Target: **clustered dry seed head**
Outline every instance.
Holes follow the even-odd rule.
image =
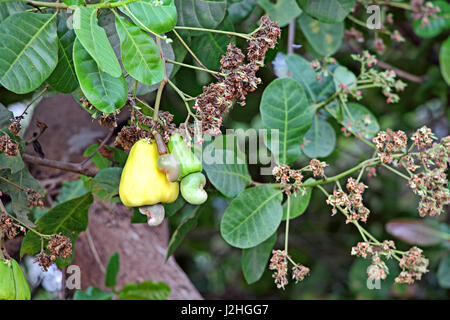
[[[312,172],[314,177],[323,177],[324,175],[324,169],[327,165],[326,162],[322,162],[316,159],[312,159],[310,162],[310,169]]]
[[[285,250],[272,250],[272,256],[270,260],[269,269],[274,271],[272,276],[276,285],[278,289],[284,289],[288,282],[288,256]],[[303,280],[309,273],[310,269],[302,265],[296,264],[292,267],[292,279],[294,279],[296,283]]]
[[[16,156],[19,152],[19,148],[17,144],[13,142],[8,134],[4,134],[0,136],[0,151],[4,152],[6,155],[11,156]]]
[[[44,251],[41,252],[35,257],[34,262],[38,262],[42,268],[44,272],[48,271],[48,268],[55,262],[57,258],[69,258],[72,254],[72,244],[69,238],[60,234],[54,234],[47,244],[47,249],[50,253],[49,255]]]
[[[27,202],[28,200],[27,206],[34,206],[39,207],[42,209],[44,206],[44,204],[41,198],[42,198],[40,194],[36,191],[34,189],[28,188],[26,190]]]
[[[9,131],[15,135],[18,136],[20,135],[21,127],[20,120],[21,122],[22,118],[23,117],[19,116],[11,119],[11,123],[9,127]]]
[[[125,150],[130,150],[134,144],[136,142],[141,139],[150,137],[150,132],[146,131],[135,125],[130,125],[132,126],[124,126],[118,134],[114,142],[115,146],[119,147]]]
[[[118,126],[117,121],[117,114],[115,113],[108,114],[104,113],[97,119],[98,124],[104,126],[116,128]]]
[[[405,152],[407,144],[407,136],[403,131],[399,130],[395,132],[390,129],[386,131],[380,131],[377,136],[372,139],[375,144],[378,151],[378,155],[383,163],[390,164],[394,160],[392,154],[396,152]]]
[[[346,223],[358,221],[366,222],[370,213],[370,210],[364,206],[363,201],[362,195],[365,190],[368,187],[361,182],[359,182],[352,178],[348,178],[347,182],[346,187],[349,193],[348,194],[342,190],[338,190],[335,188],[332,195],[329,196],[326,202],[333,207],[332,212],[333,215],[336,214],[338,206],[347,216]]]
[[[5,235],[8,239],[12,239],[14,238],[19,234],[19,230],[20,228],[15,224],[13,219],[4,213],[0,213],[0,238],[3,238]]]
[[[194,108],[202,124],[202,132],[206,134],[216,135],[220,133],[220,129],[223,115],[229,111],[233,104],[233,100],[238,100],[241,106],[245,106],[245,99],[247,94],[256,90],[257,86],[261,83],[261,79],[256,76],[259,67],[263,65],[265,55],[270,48],[274,48],[280,35],[280,29],[277,23],[271,21],[267,16],[263,16],[260,21],[260,27],[252,35],[252,40],[249,40],[247,51],[247,64],[244,64],[245,56],[240,49],[232,43],[228,45],[226,54],[220,59],[221,67],[221,71],[227,75],[220,81],[203,87],[203,93],[197,97]]]

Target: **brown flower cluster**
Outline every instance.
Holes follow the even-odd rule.
[[[203,93],[198,96],[194,107],[198,117],[202,123],[202,132],[213,135],[219,134],[222,121],[223,114],[227,113],[232,106],[234,100],[238,100],[241,106],[245,106],[245,99],[247,94],[256,90],[257,86],[261,83],[261,79],[256,76],[259,67],[263,65],[265,55],[269,48],[274,48],[280,35],[280,29],[277,23],[271,21],[268,17],[262,16],[260,23],[260,27],[252,34],[252,38],[249,42],[246,56],[248,63],[244,64],[245,56],[241,50],[232,43],[228,45],[226,54],[220,60],[222,73],[226,74],[223,80],[203,87]]]
[[[427,266],[428,268],[429,260],[424,257],[421,248],[413,247],[403,255],[399,263],[399,267],[403,269],[397,278],[395,278],[395,282],[399,283],[403,283],[412,284],[416,280],[421,280],[422,275],[428,271]]]
[[[303,175],[301,174],[301,170],[296,170],[292,169],[287,165],[278,165],[273,168],[272,173],[275,178],[277,182],[280,182],[281,189],[288,195],[295,194],[300,191],[303,193],[307,191],[302,186]]]
[[[43,251],[35,257],[34,262],[38,262],[42,268],[44,272],[47,272],[49,267],[55,262],[57,258],[67,258],[71,256],[72,252],[72,244],[69,238],[60,234],[55,234],[49,241],[47,248],[50,252],[50,255]]]
[[[141,139],[146,138],[150,136],[149,132],[138,127],[134,125],[130,125],[132,126],[124,126],[118,134],[114,142],[115,146],[119,147],[125,150],[130,150],[134,144],[136,142]]]
[[[117,123],[117,115],[114,113],[108,114],[104,113],[99,117],[97,121],[99,125],[116,128],[118,124]]]
[[[13,219],[11,218],[7,215],[1,212],[0,217],[0,232],[1,238],[5,235],[8,239],[12,239],[16,237],[19,233],[18,227],[15,225]]]
[[[27,188],[26,191],[27,200],[28,200],[27,206],[34,206],[39,207],[42,209],[44,206],[44,204],[39,193],[33,189],[29,188]]]
[[[316,159],[312,159],[310,162],[310,169],[313,173],[313,176],[316,177],[323,177],[324,175],[324,169],[327,165],[326,162],[322,162]]]
[[[411,0],[411,4],[413,12],[412,17],[416,20],[421,20],[421,23],[426,26],[430,24],[430,18],[434,18],[436,17],[436,13],[440,12],[440,8],[436,6],[431,2],[422,0]]]
[[[6,155],[11,156],[16,156],[19,152],[19,148],[17,144],[13,142],[8,134],[3,134],[5,135],[0,136],[0,151],[4,152]]]
[[[137,113],[137,119],[138,123],[147,127],[149,132],[151,133],[155,131],[159,133],[165,142],[168,143],[171,135],[176,129],[176,125],[172,122],[174,116],[170,113],[166,111],[158,111],[158,118],[155,122],[152,117],[144,115],[140,112]],[[149,137],[153,137],[152,133]]]
[[[369,209],[365,207],[362,201],[363,200],[362,195],[367,186],[360,182],[357,182],[354,178],[349,178],[347,181],[346,187],[349,192],[348,194],[341,190],[334,190],[332,195],[329,196],[326,202],[333,207],[332,211],[333,215],[337,213],[337,207],[342,208],[343,212],[347,214],[346,224],[354,221],[359,221],[366,222],[368,217],[370,213]]]
[[[431,129],[425,126],[423,126],[414,133],[411,138],[412,140],[418,148],[419,150],[421,149],[428,148],[432,146],[433,142],[436,138],[434,134],[432,133]]]
[[[19,136],[20,134],[21,126],[20,122],[22,119],[23,118],[19,116],[17,117],[13,117],[15,118],[11,119],[11,123],[9,127],[9,129],[14,135]]]
[[[376,245],[369,242],[359,242],[356,247],[352,247],[351,254],[358,257],[366,258],[370,258],[372,261],[371,265],[368,267],[367,272],[369,279],[374,280],[385,280],[389,272],[388,267],[382,259],[383,256],[389,259],[393,255],[393,251],[395,248],[395,243],[390,240],[385,240],[382,244]]]
[[[272,256],[270,260],[269,269],[274,271],[273,277],[278,289],[284,289],[288,282],[288,256],[285,250],[272,250]],[[297,282],[301,281],[310,273],[310,269],[302,265],[295,265],[292,269],[292,278]]]
[[[403,131],[399,130],[395,132],[389,129],[386,131],[380,131],[377,136],[372,139],[375,144],[378,151],[378,155],[383,163],[390,164],[394,160],[392,154],[394,152],[404,152],[406,148],[408,139],[406,135]]]

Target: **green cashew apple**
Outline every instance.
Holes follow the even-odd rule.
[[[189,148],[183,139],[180,134],[175,133],[171,136],[169,141],[168,146],[170,153],[176,157],[180,163],[181,168],[181,172],[180,176],[178,180],[180,181],[189,174],[202,171],[202,165],[201,161],[197,158]]]
[[[27,282],[24,274],[18,263],[13,259],[5,260],[1,259],[0,262],[0,300],[31,300],[31,292],[29,286]]]
[[[183,178],[180,184],[181,193],[184,199],[189,203],[195,205],[199,205],[203,203],[207,200],[208,196],[207,192],[203,189],[206,183],[206,179],[204,175],[200,172],[196,172],[188,175]]]

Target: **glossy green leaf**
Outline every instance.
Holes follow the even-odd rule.
[[[159,82],[164,78],[164,71],[159,50],[154,40],[147,34],[139,28],[126,20],[126,19],[117,15],[116,18],[116,28],[120,39],[121,47],[121,52],[122,62],[126,71],[136,80],[149,86]]]
[[[120,259],[119,255],[116,251],[110,258],[107,265],[106,269],[105,280],[105,286],[107,287],[114,288],[117,284],[117,278],[120,268]]]
[[[64,181],[62,182],[62,186],[60,190],[56,199],[60,203],[77,198],[87,193],[88,191],[85,187],[83,182],[80,178],[76,180],[70,181]]]
[[[315,20],[306,14],[302,14],[299,19],[299,22],[301,29],[308,41],[316,52],[324,56],[329,56],[334,54],[340,47],[342,43],[344,32],[344,23],[342,22],[337,23],[333,24],[323,23],[319,21]]]
[[[233,40],[228,35],[222,34],[206,32],[203,36],[193,37],[191,45],[192,50],[203,64],[208,68],[212,70],[218,70],[220,67],[220,59],[226,52],[228,44]],[[231,22],[226,18],[217,28],[221,30],[230,31],[234,31],[234,28]]]
[[[110,168],[106,168],[98,172],[92,181],[92,192],[94,193],[102,199],[108,201],[110,201],[119,194],[119,188],[120,180],[122,172],[122,168],[116,167],[112,167]]]
[[[95,61],[83,47],[80,42],[76,39],[73,49],[73,57],[75,69],[81,88],[85,96],[94,107],[100,111],[106,113],[112,113],[124,106],[128,97],[128,90],[126,82],[123,76],[116,78],[105,72],[101,71]]]
[[[205,170],[209,180],[217,190],[227,197],[235,197],[253,182],[248,171],[247,164],[237,158],[234,152],[230,150],[223,150],[214,148],[211,152],[211,158],[215,160],[210,164],[206,162],[204,156],[203,167]]]
[[[435,13],[435,17],[429,17],[429,24],[422,23],[422,19],[417,19],[413,21],[413,28],[415,33],[419,36],[425,38],[431,38],[436,36],[440,34],[445,30],[450,28],[450,4],[444,1],[436,1],[432,3],[439,8],[440,12]]]
[[[315,72],[311,67],[309,61],[300,56],[296,54],[291,54],[286,57],[286,64],[293,78],[302,85],[310,101],[315,103],[326,99],[335,92],[335,88],[333,78],[332,76],[328,76],[323,78],[320,82],[317,80],[317,76]]]
[[[165,33],[171,31],[177,22],[177,9],[173,0],[162,0],[162,5],[155,5],[155,1],[151,0],[138,0],[140,1],[133,2],[125,6],[118,7],[124,14],[128,15],[139,28],[145,27],[158,34]]]
[[[137,284],[127,284],[118,294],[121,299],[128,300],[163,300],[167,299],[171,292],[170,288],[166,283],[162,282],[145,281]]]
[[[446,41],[444,41],[441,47],[439,56],[440,66],[441,72],[443,77],[449,86],[450,86],[450,37],[448,37]]]
[[[79,86],[73,63],[73,45],[75,38],[75,32],[67,27],[67,20],[60,16],[58,16],[57,36],[58,44],[58,63],[53,72],[47,80],[52,89],[62,93],[71,93]]]
[[[247,283],[251,284],[259,280],[262,276],[264,272],[267,268],[267,264],[273,248],[276,242],[277,238],[277,234],[275,233],[266,240],[260,244],[252,248],[242,250],[242,269],[244,277]]]
[[[44,234],[50,234],[61,233],[70,238],[74,249],[75,247],[75,242],[81,232],[85,231],[88,225],[88,215],[89,209],[93,201],[93,197],[91,193],[86,193],[85,195],[62,203],[54,207],[42,215],[36,222],[38,231]],[[41,239],[35,233],[29,232],[26,235],[22,243],[20,254],[22,257],[24,254],[33,255],[41,250]],[[57,263],[58,267],[68,266],[73,258],[73,253],[71,257],[64,259],[58,258]]]
[[[364,138],[369,139],[376,135],[380,131],[380,127],[376,118],[367,108],[357,103],[347,103],[347,108],[343,107],[343,123],[346,128],[353,133],[357,135],[362,135]]]
[[[258,0],[259,5],[264,8],[270,19],[277,22],[281,28],[289,24],[289,22],[297,17],[302,13],[301,9],[297,6],[296,0],[278,0],[274,1],[268,0]]]
[[[178,25],[183,26],[201,28],[214,29],[221,23],[225,16],[227,3],[226,0],[175,0],[178,14]],[[188,32],[192,35],[198,35],[203,33]]]
[[[253,10],[257,2],[257,0],[228,0],[227,5],[228,17],[232,23],[237,23],[241,22],[248,17]]]
[[[197,225],[198,219],[202,211],[201,211],[199,206],[191,207],[191,213],[179,224],[177,228],[172,235],[170,239],[165,259],[168,260],[169,258],[182,242],[186,235],[190,231]]]
[[[6,155],[5,153],[1,152],[0,153],[0,170],[4,169],[8,169],[12,174],[16,173],[23,169],[25,165],[22,159],[20,153],[15,156]],[[2,135],[0,132],[0,136]]]
[[[222,219],[220,228],[222,236],[226,242],[235,247],[242,248],[251,248],[261,243],[269,238],[277,229],[281,221],[282,215],[282,207],[281,205],[282,195],[281,191],[268,185],[263,185],[244,190],[243,192],[232,201],[226,210]]]
[[[10,111],[2,104],[0,102],[0,128],[5,128],[10,126],[11,122],[10,120],[14,117],[14,114]]]
[[[275,141],[273,137],[269,137],[267,145],[275,156],[277,163],[284,164],[288,164],[294,162],[301,154],[301,145],[304,135],[308,130],[312,123],[313,111],[310,107],[305,93],[301,85],[295,80],[288,78],[275,79],[264,91],[261,101],[260,106],[261,115],[265,128],[270,131],[272,129],[278,130],[279,134],[279,141]]]
[[[56,15],[42,14],[27,12],[22,12],[10,16],[0,24],[0,84],[9,90],[19,94],[31,92],[40,86],[49,76],[55,68],[58,60],[58,51],[56,25]]]
[[[295,195],[290,195],[290,213],[289,211],[290,220],[296,218],[300,216],[305,212],[308,207],[310,200],[312,192],[312,188],[306,188],[306,193],[302,195],[302,192],[299,192]],[[287,215],[288,201],[285,201],[283,205],[283,214],[282,221],[285,221],[287,219]],[[310,178],[305,181],[305,183],[309,183],[314,181],[314,179]]]
[[[333,128],[327,121],[320,119],[315,115],[312,125],[304,137],[302,147],[303,152],[310,158],[321,158],[326,157],[332,153],[335,147],[336,143],[336,136],[335,132]]]
[[[335,84],[335,88],[339,88],[341,84],[342,84],[349,87],[350,89],[356,87],[356,83],[357,79],[354,73],[344,66],[338,66],[334,71],[334,77],[333,77]]]
[[[297,0],[297,2],[302,9],[309,15],[318,19],[323,22],[332,23],[339,22],[343,21],[353,8],[355,4],[356,0]]]
[[[85,0],[63,0],[63,2],[69,6],[76,6],[81,5],[85,3]]]
[[[98,25],[97,9],[81,6],[76,8],[73,17],[73,26],[77,39],[97,64],[100,70],[116,78],[120,77],[122,75],[122,71],[120,65],[108,40],[105,30]]]
[[[88,287],[85,291],[77,290],[74,295],[73,300],[111,300],[114,296],[114,294],[110,292],[106,292],[99,289],[95,287]]]
[[[2,22],[8,17],[14,14],[21,12],[25,10],[25,3],[20,1],[2,2],[0,0],[0,23]]]
[[[438,282],[441,287],[446,289],[450,289],[450,255],[448,252],[446,255],[441,261],[438,268],[437,276]]]

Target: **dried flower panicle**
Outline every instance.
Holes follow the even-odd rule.
[[[277,23],[270,20],[267,16],[263,16],[260,21],[261,24],[257,31],[253,33],[253,40],[249,40],[249,45],[247,51],[247,58],[250,62],[254,62],[263,65],[264,59],[268,49],[274,49],[277,43],[277,39],[281,37],[281,32],[279,27]]]
[[[297,265],[292,268],[292,279],[294,279],[296,283],[297,283],[304,280],[305,277],[309,274],[310,270],[308,267],[301,265]]]
[[[14,220],[4,213],[0,213],[0,238],[4,236],[5,236],[9,239],[12,239],[16,237],[19,233],[19,229],[14,222]]]
[[[382,259],[383,256],[388,259],[392,257],[395,247],[395,243],[391,240],[386,240],[379,244],[374,244],[367,241],[359,242],[356,246],[352,247],[351,254],[358,257],[369,258],[373,261],[367,270],[368,278],[372,280],[384,280],[389,273],[389,269],[385,263]]]
[[[399,152],[404,152],[406,148],[408,139],[406,135],[403,131],[399,130],[395,132],[389,129],[386,131],[380,131],[372,140],[375,144],[378,151],[378,155],[383,163],[389,164],[393,162],[394,158],[393,159],[392,153]]]
[[[44,206],[44,204],[42,200],[42,196],[36,191],[34,189],[28,188],[26,190],[27,202],[27,206],[31,207],[32,206],[39,207],[42,209]]]
[[[99,125],[116,128],[118,126],[117,121],[117,115],[114,113],[109,114],[103,113],[97,120],[97,121],[99,124]]]
[[[415,144],[418,148],[419,150],[421,149],[428,148],[432,146],[433,142],[436,138],[436,136],[432,133],[431,129],[425,126],[424,126],[419,129],[412,135],[411,139]]]
[[[245,57],[245,56],[239,48],[235,46],[234,42],[230,42],[227,47],[227,50],[225,55],[221,57],[220,63],[222,67],[222,72],[236,68],[243,64]]]
[[[274,271],[273,277],[278,289],[283,288],[288,284],[287,273],[288,275],[288,267],[287,254],[285,250],[272,250],[272,256],[270,260],[269,269]]]
[[[9,127],[9,131],[15,135],[18,136],[20,135],[21,127],[22,129],[20,122],[22,119],[22,117],[20,116],[16,117],[15,116],[12,120],[11,118],[11,123]]]
[[[420,248],[414,247],[405,253],[404,253],[399,263],[399,265],[402,270],[398,277],[395,278],[395,282],[400,283],[404,283],[411,284],[415,282],[415,280],[421,280],[423,274],[427,273],[428,271],[429,260],[423,256],[423,252]]]
[[[133,125],[129,126],[124,126],[119,133],[116,138],[114,142],[115,146],[120,147],[125,150],[130,150],[135,143],[139,140],[144,138],[148,138],[151,134],[149,132],[138,127]]]
[[[11,140],[10,136],[7,134],[5,134],[0,136],[0,151],[4,152],[6,155],[11,156],[16,156],[19,152],[19,148],[17,144]]]
[[[176,125],[172,122],[174,116],[170,113],[166,111],[158,111],[158,117],[157,121],[154,121],[153,118],[145,115],[140,112],[137,112],[137,122],[148,127],[148,131],[151,133],[155,131],[159,133],[163,139],[165,143],[168,143],[171,135],[176,131]],[[154,135],[150,134],[151,138]]]
[[[49,255],[44,252],[42,252],[35,256],[34,263],[36,263],[37,262],[44,272],[47,272],[49,267],[54,263],[54,260],[52,260],[50,255]]]
[[[47,248],[50,252],[51,254],[51,259],[54,260],[58,257],[63,258],[67,258],[71,256],[72,252],[72,244],[69,238],[60,234],[56,234],[52,236],[52,237],[49,241]]]

